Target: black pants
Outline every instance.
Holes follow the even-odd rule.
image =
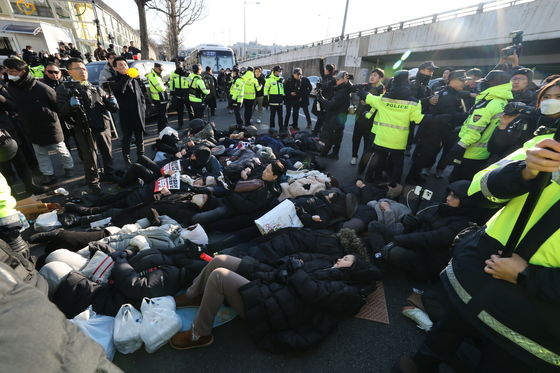
[[[211,115],[215,115],[215,112],[217,105],[215,96],[207,96],[205,100],[206,100],[206,103],[210,109],[211,113]]]
[[[6,178],[9,182],[9,185],[13,186],[15,176],[13,171],[14,167],[19,178],[26,188],[27,190],[33,185],[32,174],[31,169],[27,162],[25,155],[22,150],[18,148],[16,154],[10,161],[4,162],[0,162],[0,171]]]
[[[192,119],[192,115],[190,106],[185,97],[183,97],[177,96],[176,99],[175,103],[177,114],[178,128],[181,129],[184,123],[184,114],[185,108],[189,115],[189,119]]]
[[[100,240],[110,235],[110,233],[104,230],[89,232],[76,232],[62,229],[46,243],[46,252],[49,253],[55,250],[62,248],[75,252],[87,246],[91,242]]]
[[[341,128],[331,129],[323,128],[321,136],[323,141],[324,141],[325,145],[321,153],[322,156],[326,156],[332,148],[332,154],[338,155],[339,153],[344,132],[344,127],[339,127]]]
[[[309,104],[308,102],[306,103],[301,103],[299,107],[301,107],[306,118],[307,126],[309,128],[311,128],[312,124],[312,122],[309,110]],[[299,111],[295,112],[297,113],[299,117]],[[297,124],[297,121],[296,122]]]
[[[363,155],[372,145],[372,141],[373,135],[371,131],[371,126],[367,127],[368,126],[359,126],[357,120],[353,131],[352,140],[352,157],[358,157],[358,152],[362,139],[364,144],[363,151]],[[371,123],[371,121],[368,122]]]
[[[243,124],[243,119],[241,118],[240,111],[240,103],[236,102],[233,103],[233,108],[236,121],[236,123],[238,126],[242,126]]]
[[[449,182],[451,183],[455,181],[462,180],[472,180],[473,176],[479,171],[483,168],[486,163],[486,160],[479,160],[467,159],[463,158],[460,165],[455,165],[453,170],[449,178]]]
[[[378,161],[373,171],[375,175],[384,170],[389,174],[389,184],[392,186],[399,184],[401,179],[404,165],[404,150],[398,150],[386,148],[374,145],[373,150],[378,158]]]
[[[279,127],[281,130],[284,126],[283,125],[283,105],[279,104],[280,105],[271,105],[273,104],[269,105],[270,113],[270,128],[275,128],[275,118],[277,115],[278,119]]]
[[[134,135],[137,155],[138,158],[144,154],[144,146],[143,135],[144,131],[138,124],[130,123],[126,123],[121,119],[121,124],[123,135],[121,142],[123,156],[128,157],[130,154],[130,146],[132,138],[132,135]]]
[[[286,114],[284,122],[284,127],[288,127],[290,119],[290,114],[292,117],[292,126],[294,129],[298,129],[298,125],[299,109],[300,105],[299,102],[296,102],[286,101]]]
[[[154,105],[156,106],[157,114],[157,124],[158,132],[162,130],[168,125],[167,106],[168,102],[166,101],[154,101]]]
[[[159,215],[166,215],[175,220],[179,223],[186,226],[191,225],[192,221],[192,217],[196,211],[186,207],[181,203],[163,200],[123,209],[113,208],[106,211],[101,215],[104,217],[111,217],[112,224],[119,226],[136,222],[137,221],[150,215],[152,209],[156,211]]]
[[[253,110],[255,100],[252,100],[244,99],[243,105],[244,107],[244,116],[245,126],[250,126],[251,124],[250,120],[251,121]]]
[[[321,110],[321,111],[318,112],[315,126],[313,130],[313,134],[317,135],[321,133],[321,130],[324,123],[325,113],[325,112]]]
[[[468,338],[474,338],[481,352],[481,359],[474,369],[478,373],[504,372],[513,373],[527,373],[535,370],[530,367],[479,334],[471,325],[461,318],[453,306],[449,307],[443,317],[432,329],[414,357],[419,373],[438,372],[440,363],[445,362],[458,372],[470,372],[463,362],[457,362],[456,353],[463,342]]]
[[[101,155],[103,162],[103,167],[105,175],[110,175],[114,173],[112,154],[112,143],[111,132],[109,128],[101,132],[93,132],[91,133],[93,140],[94,149],[91,149],[89,144],[84,134],[76,128],[75,131],[75,138],[79,146],[79,149],[82,153],[82,158],[85,175],[86,183],[91,185],[99,183],[99,174],[100,168],[98,156]]]
[[[74,128],[67,128],[67,125],[61,121],[61,125],[63,133],[64,139],[64,141],[69,151],[71,150],[70,139],[74,137],[74,141],[76,144],[76,146],[80,160],[81,160],[81,154],[80,149],[79,149],[77,140],[75,138],[74,132]]]
[[[390,227],[378,221],[371,221],[368,226],[368,235],[371,247],[374,252],[380,252],[383,247],[387,244],[393,241],[395,235],[400,234],[394,227]]]
[[[205,107],[203,103],[201,102],[191,102],[190,104],[194,115],[194,118],[203,118],[204,116],[204,111]]]
[[[161,175],[161,171],[160,173],[161,166],[151,160],[145,156],[138,156],[138,163],[133,163],[127,170],[125,175],[119,184],[124,187],[134,185],[138,183],[138,179],[142,179],[146,183],[150,183],[156,181]]]

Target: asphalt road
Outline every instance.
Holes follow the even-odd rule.
[[[387,273],[384,283],[390,321],[389,325],[358,319],[343,320],[333,334],[312,350],[286,354],[274,354],[261,350],[254,343],[244,329],[243,321],[236,319],[229,323],[214,329],[214,343],[208,347],[186,351],[175,351],[167,345],[152,354],[148,354],[142,349],[130,355],[115,354],[114,362],[127,373],[144,372],[344,372],[389,372],[391,366],[401,355],[413,353],[424,337],[424,332],[416,328],[412,322],[401,315],[400,311],[413,287],[424,288],[430,285],[413,282],[400,272]],[[356,166],[350,165],[353,116],[349,116],[345,131],[339,161],[325,160],[327,168],[343,185],[356,179]],[[213,119],[218,128],[226,128],[235,123],[233,114],[229,113],[221,101]],[[76,176],[68,182],[61,184],[76,196],[83,187],[83,172],[79,169],[81,164],[76,162]],[[440,198],[445,187],[443,182],[430,179],[429,186],[435,192],[432,202]],[[146,142],[147,155],[152,155],[150,144],[155,140],[156,125],[152,119],[147,129],[150,134]],[[115,160],[118,166],[122,166],[120,143],[117,139],[114,143]],[[269,114],[266,110],[263,114],[263,123],[268,123]],[[176,127],[175,115],[170,115],[171,126]],[[62,197],[48,197],[49,201],[61,201]],[[42,248],[34,247],[33,254],[40,254]],[[301,115],[300,128],[305,126],[305,118]],[[74,149],[74,160],[78,159]],[[131,152],[134,160],[134,146]]]

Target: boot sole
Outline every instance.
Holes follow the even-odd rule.
[[[205,344],[189,346],[190,347],[181,347],[174,345],[170,340],[169,344],[173,349],[180,350],[186,350],[196,348],[204,347],[208,346],[212,344],[214,340],[213,335],[211,339],[211,340]]]

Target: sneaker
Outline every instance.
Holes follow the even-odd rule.
[[[43,175],[42,177],[42,181],[41,185],[46,186],[52,185],[56,183],[57,181],[55,175]]]
[[[198,336],[191,330],[186,331],[178,333],[171,338],[170,342],[170,346],[175,349],[184,350],[194,348],[204,347],[209,345],[213,343],[213,335],[205,336]]]
[[[202,296],[198,296],[194,298],[188,298],[186,294],[187,293],[182,293],[182,294],[175,296],[176,308],[186,308],[199,307],[202,300]]]
[[[357,163],[357,157],[352,157],[350,163],[352,165],[356,165]]]

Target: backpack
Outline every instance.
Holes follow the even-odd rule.
[[[25,257],[20,253],[14,252],[8,244],[4,241],[0,239],[0,261],[8,265],[16,274],[20,280],[27,284],[36,287],[47,295],[48,286],[46,281],[36,270],[33,262]]]

